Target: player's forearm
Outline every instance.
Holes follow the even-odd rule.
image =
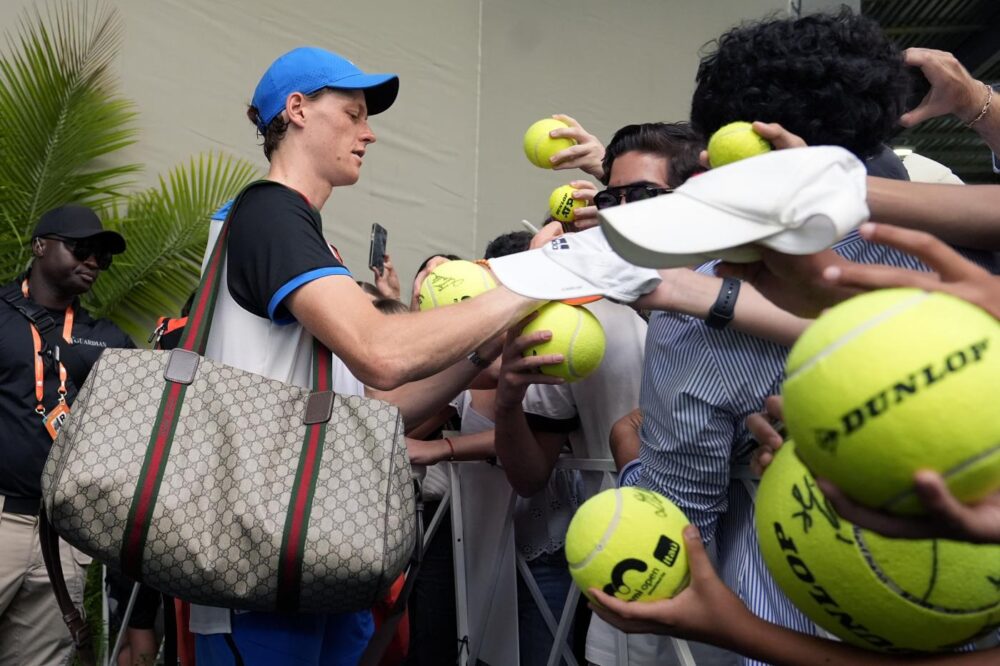
[[[378,363],[383,383],[375,385],[381,388],[390,388],[428,376],[467,356],[473,350],[504,331],[539,306],[539,302],[522,297],[501,286],[477,297],[451,306],[418,313],[395,315],[385,329],[371,331],[367,347]]]
[[[927,232],[953,245],[989,250],[1000,249],[1000,187],[993,185],[956,185],[916,183],[869,177],[867,197],[871,220]]]
[[[715,302],[723,282],[721,278],[703,274],[687,269],[667,269],[659,271],[663,280],[654,293],[640,300],[640,306],[650,309],[675,311],[701,319],[706,318]],[[765,298],[749,284],[743,282],[734,310],[734,318],[730,325],[746,333],[788,346],[792,344],[811,322],[782,310]]]
[[[496,408],[495,435],[495,448],[497,456],[513,489],[522,497],[530,497],[542,489],[546,484],[554,466],[554,460],[550,461],[536,439],[528,424],[520,404],[510,406],[498,404]]]
[[[296,319],[340,358],[361,382],[376,389],[388,391],[439,372],[462,359],[485,342],[492,339],[541,304],[499,287],[477,297],[451,306],[418,313],[387,315],[380,314],[366,301],[360,301],[350,289],[344,290],[332,281],[338,278],[325,278],[305,285],[290,296],[289,307]],[[336,300],[338,296],[355,302],[347,303]]]
[[[407,429],[415,427],[438,412],[467,387],[472,380],[479,374],[480,369],[464,358],[440,372],[421,380],[413,381],[388,391],[371,388],[366,389],[367,396],[377,398],[389,402],[398,407]]]

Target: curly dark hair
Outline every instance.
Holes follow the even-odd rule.
[[[688,123],[680,122],[671,123],[657,122],[630,125],[624,126],[615,133],[611,141],[607,146],[603,162],[604,175],[603,182],[607,185],[613,163],[620,155],[634,151],[664,156],[668,161],[667,184],[675,188],[684,183],[689,177],[703,170],[698,161],[700,151],[704,148],[704,141],[692,128]]]
[[[812,145],[838,145],[865,159],[874,154],[895,129],[910,85],[900,51],[873,20],[857,15],[845,7],[838,13],[818,13],[794,19],[767,19],[731,29],[714,42],[714,50],[701,58],[691,110],[692,127],[706,137],[724,125],[738,120],[777,122]]]

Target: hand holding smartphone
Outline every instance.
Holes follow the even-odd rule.
[[[378,223],[372,223],[368,264],[371,269],[381,276],[384,268],[384,259],[386,250],[387,238],[387,230]]]

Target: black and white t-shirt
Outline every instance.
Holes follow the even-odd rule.
[[[206,356],[230,365],[288,383],[310,387],[313,337],[296,322],[287,309],[286,300],[296,289],[316,279],[329,276],[352,277],[323,237],[320,213],[299,193],[278,183],[256,185],[243,198],[231,222],[228,252],[225,266],[226,288],[221,289],[214,314]],[[363,394],[364,387],[338,359],[334,358],[334,391],[353,395]],[[213,218],[206,255],[210,254],[222,225],[223,214]]]
[[[277,380],[305,387],[311,387],[313,337],[287,312],[286,299],[296,289],[316,279],[331,276],[352,277],[323,237],[320,213],[298,192],[278,183],[257,184],[244,195],[231,221],[227,258],[224,266],[225,286],[219,290],[205,357]],[[190,630],[202,634],[229,633],[231,629],[229,609],[192,605]],[[364,395],[364,386],[335,355],[333,361],[333,390],[344,395]],[[213,216],[206,255],[206,264],[230,207],[228,203]]]

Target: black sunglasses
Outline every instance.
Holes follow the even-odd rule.
[[[628,203],[652,198],[673,192],[672,188],[655,187],[650,185],[624,185],[626,186],[610,187],[596,194],[593,199],[595,206],[599,209],[604,209],[616,206],[622,203]]]
[[[77,261],[83,262],[94,256],[97,265],[100,270],[107,270],[111,265],[113,256],[111,251],[107,249],[104,245],[91,239],[73,239],[60,236],[44,236],[43,238],[60,241],[68,248]]]

